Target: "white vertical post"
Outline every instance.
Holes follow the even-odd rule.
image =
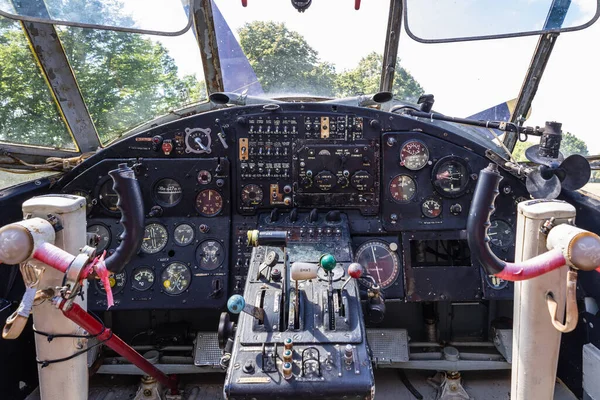
[[[567,267],[563,267],[536,278],[515,283],[514,300],[511,400],[553,399],[561,335],[552,324],[546,301],[546,294],[551,291],[559,305],[557,316],[559,319],[564,317]],[[568,203],[556,200],[533,200],[519,203],[518,212],[515,261],[524,261],[547,251],[546,244],[546,236],[539,231],[544,222],[554,216],[556,224],[567,222],[567,220],[575,217],[575,208]]]
[[[67,195],[33,197],[22,205],[24,216],[47,218],[48,214],[56,215],[63,227],[56,235],[55,245],[74,255],[79,254],[79,249],[86,245],[86,222],[85,201],[83,197]],[[85,353],[70,360],[50,365],[44,368],[38,366],[41,400],[47,400],[59,399],[64,400],[83,400],[88,398],[88,379],[87,356]],[[54,334],[83,334],[82,330],[75,324],[64,316],[61,311],[54,307],[49,300],[33,308],[33,321],[36,330]],[[41,360],[57,359],[67,357],[80,350],[77,338],[56,338],[49,342],[46,337],[35,334],[35,338],[37,358]],[[61,286],[64,274],[46,265],[44,273],[38,288]],[[78,296],[75,302],[86,310],[86,303]],[[42,263],[32,259],[32,263]]]

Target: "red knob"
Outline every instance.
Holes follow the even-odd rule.
[[[348,269],[348,273],[351,277],[355,279],[359,279],[362,275],[363,274],[363,270],[361,265],[357,263],[353,263],[349,265]]]

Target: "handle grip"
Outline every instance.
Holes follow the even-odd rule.
[[[109,174],[113,180],[113,190],[118,194],[118,201],[117,206],[121,212],[121,217],[120,222],[124,228],[124,232],[120,237],[121,242],[113,254],[105,262],[106,267],[110,272],[118,273],[122,271],[130,260],[138,251],[142,244],[144,229],[144,223],[143,200],[139,184],[132,169],[124,164],[119,164],[118,168],[109,172]]]

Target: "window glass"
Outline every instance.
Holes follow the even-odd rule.
[[[206,94],[200,50],[191,29],[182,36],[172,37],[153,36],[119,32],[69,27],[58,28],[60,38],[99,136],[103,144],[117,138],[130,129],[142,123],[188,104],[206,99]],[[119,12],[119,10],[109,10],[106,12]]]
[[[31,51],[24,31],[19,23],[0,17],[0,141],[12,143],[67,149],[75,149],[75,145],[61,116],[45,79]]]

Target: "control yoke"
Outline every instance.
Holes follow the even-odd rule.
[[[567,265],[578,270],[590,271],[598,268],[600,263],[600,236],[568,224],[561,224],[555,227],[551,220],[547,224],[547,247],[549,251],[525,261],[512,263],[501,260],[492,252],[489,246],[490,239],[487,233],[490,225],[490,217],[495,209],[494,202],[499,193],[499,183],[502,178],[496,164],[491,163],[480,172],[476,188],[473,197],[467,223],[467,237],[473,263],[480,263],[487,273],[509,281],[518,281],[530,279]],[[530,200],[538,202],[546,200]]]

